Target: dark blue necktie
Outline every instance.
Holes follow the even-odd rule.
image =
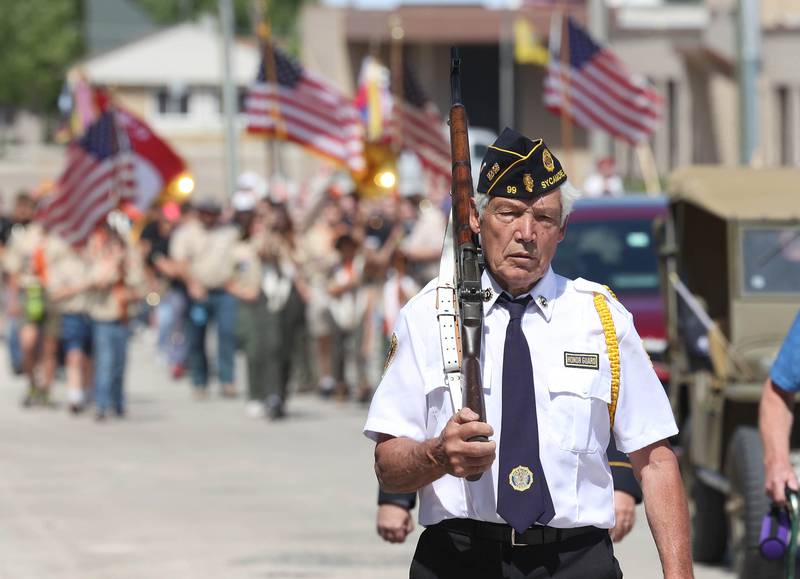
[[[540,460],[538,428],[533,373],[530,350],[521,325],[522,317],[530,300],[530,295],[514,301],[502,294],[498,299],[498,303],[507,309],[510,315],[505,339],[502,380],[502,415],[497,513],[517,531],[521,533],[535,523],[547,524],[556,515]]]

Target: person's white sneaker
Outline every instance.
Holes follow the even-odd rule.
[[[252,400],[246,404],[245,412],[248,418],[255,419],[262,419],[265,415],[265,409],[263,403],[258,401]]]

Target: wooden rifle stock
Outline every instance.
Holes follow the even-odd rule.
[[[452,166],[452,180],[451,187],[453,231],[456,279],[455,283],[458,306],[461,354],[461,370],[464,405],[479,415],[479,421],[486,422],[480,362],[483,316],[483,295],[479,262],[479,249],[470,226],[471,205],[473,196],[467,114],[461,101],[460,80],[460,59],[457,48],[453,47],[451,51],[451,106],[449,118]],[[469,441],[488,441],[486,436],[476,436]],[[479,474],[468,477],[471,482],[481,478]]]

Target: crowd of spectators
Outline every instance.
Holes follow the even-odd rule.
[[[0,246],[4,283],[4,332],[14,371],[26,380],[22,405],[54,407],[54,399],[66,399],[69,411],[78,414],[91,407],[97,420],[126,415],[125,372],[130,332],[146,327],[156,334],[156,358],[173,380],[186,380],[198,401],[210,396],[215,383],[222,398],[245,398],[245,413],[252,418],[284,418],[290,391],[313,392],[332,400],[367,402],[380,377],[396,314],[405,302],[437,274],[446,221],[447,196],[396,195],[365,199],[335,177],[303,195],[268,194],[263,181],[250,172],[239,179],[239,189],[229,201],[199,191],[183,204],[167,200],[134,217],[116,211],[80,246],[70,246],[35,220],[37,199],[23,191],[16,196],[12,210],[0,218]],[[246,376],[236,380],[236,355],[245,358]],[[51,394],[62,381],[66,386],[64,397]]]

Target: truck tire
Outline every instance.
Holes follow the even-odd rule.
[[[754,427],[739,427],[734,433],[728,448],[727,469],[731,483],[730,510],[730,527],[732,555],[734,570],[740,579],[782,579],[784,575],[784,561],[770,561],[761,557],[759,550],[759,538],[762,520],[769,507],[769,500],[765,494],[764,485],[763,449],[758,430]]]
[[[721,562],[726,552],[727,542],[727,522],[725,514],[725,496],[715,489],[707,485],[696,476],[694,476],[692,486],[692,496],[694,507],[692,522],[692,551],[694,561],[702,563],[716,564]]]

